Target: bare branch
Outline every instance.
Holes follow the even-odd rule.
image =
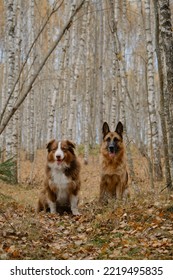
[[[6,216],[2,210],[0,210],[0,212],[1,216],[5,219],[13,230],[15,233],[16,231],[15,227],[11,224]]]
[[[19,97],[14,106],[2,123],[0,126],[0,134],[3,132],[7,125],[10,120],[14,114],[18,109],[28,95],[32,88],[34,83],[38,76],[48,59],[59,43],[67,30],[70,28],[73,22],[73,19],[75,16],[79,11],[83,5],[85,1],[86,0],[82,0],[78,6],[76,8],[70,17],[68,21],[65,25],[58,37],[42,61],[39,68],[26,89],[23,95]]]
[[[52,15],[60,8],[64,1],[65,0],[62,0],[62,1],[58,7],[56,8],[55,9],[56,3],[54,4],[53,8],[46,19],[43,25],[39,31],[36,37],[31,45],[29,50],[26,56],[26,58],[21,68],[18,76],[8,97],[5,104],[2,112],[0,117],[0,121],[1,123],[4,116],[6,110],[10,100],[14,92],[16,86],[20,79],[21,75],[28,60],[30,54],[34,46],[38,40],[43,31],[47,25]]]

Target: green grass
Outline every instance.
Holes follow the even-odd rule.
[[[0,180],[1,180],[8,183],[12,184],[16,184],[17,182],[16,169],[17,171],[17,163],[14,157],[11,158],[0,163]]]
[[[93,148],[90,144],[89,147],[89,155],[92,156],[98,156],[100,147],[99,145],[95,145]],[[81,144],[77,146],[77,151],[79,155],[84,155],[84,145]]]
[[[92,239],[92,243],[97,246],[100,247],[101,247],[105,244],[109,242],[109,240],[103,236],[96,236],[94,237],[96,238]]]

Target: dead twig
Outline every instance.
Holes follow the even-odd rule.
[[[6,216],[2,210],[0,210],[0,213],[1,215],[7,222],[13,230],[15,233],[16,231],[15,227],[11,224]]]

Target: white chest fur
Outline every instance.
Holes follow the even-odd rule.
[[[56,186],[57,190],[57,201],[61,204],[66,204],[68,201],[68,188],[69,178],[61,171],[63,170],[54,169],[52,170],[51,179],[52,183]]]

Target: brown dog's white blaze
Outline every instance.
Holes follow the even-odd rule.
[[[46,146],[48,151],[46,169],[46,174],[45,187],[43,191],[41,192],[38,204],[37,212],[44,210],[48,207],[51,213],[56,213],[56,209],[60,207],[69,207],[74,215],[79,215],[78,206],[78,193],[80,189],[80,164],[76,156],[74,151],[75,147],[74,143],[68,140],[59,141],[59,142],[53,139]]]
[[[125,191],[128,187],[127,183],[128,179],[126,166],[126,162],[125,147],[123,141],[123,126],[121,122],[118,122],[115,131],[110,131],[109,126],[105,121],[102,129],[103,137],[103,141],[101,147],[101,171],[100,194],[100,200],[103,200],[107,195],[111,195],[113,197],[119,198],[121,199]]]
[[[55,153],[55,157],[58,165],[61,165],[63,161],[64,157],[64,153],[62,149],[61,148],[61,142],[58,143],[58,148]]]

